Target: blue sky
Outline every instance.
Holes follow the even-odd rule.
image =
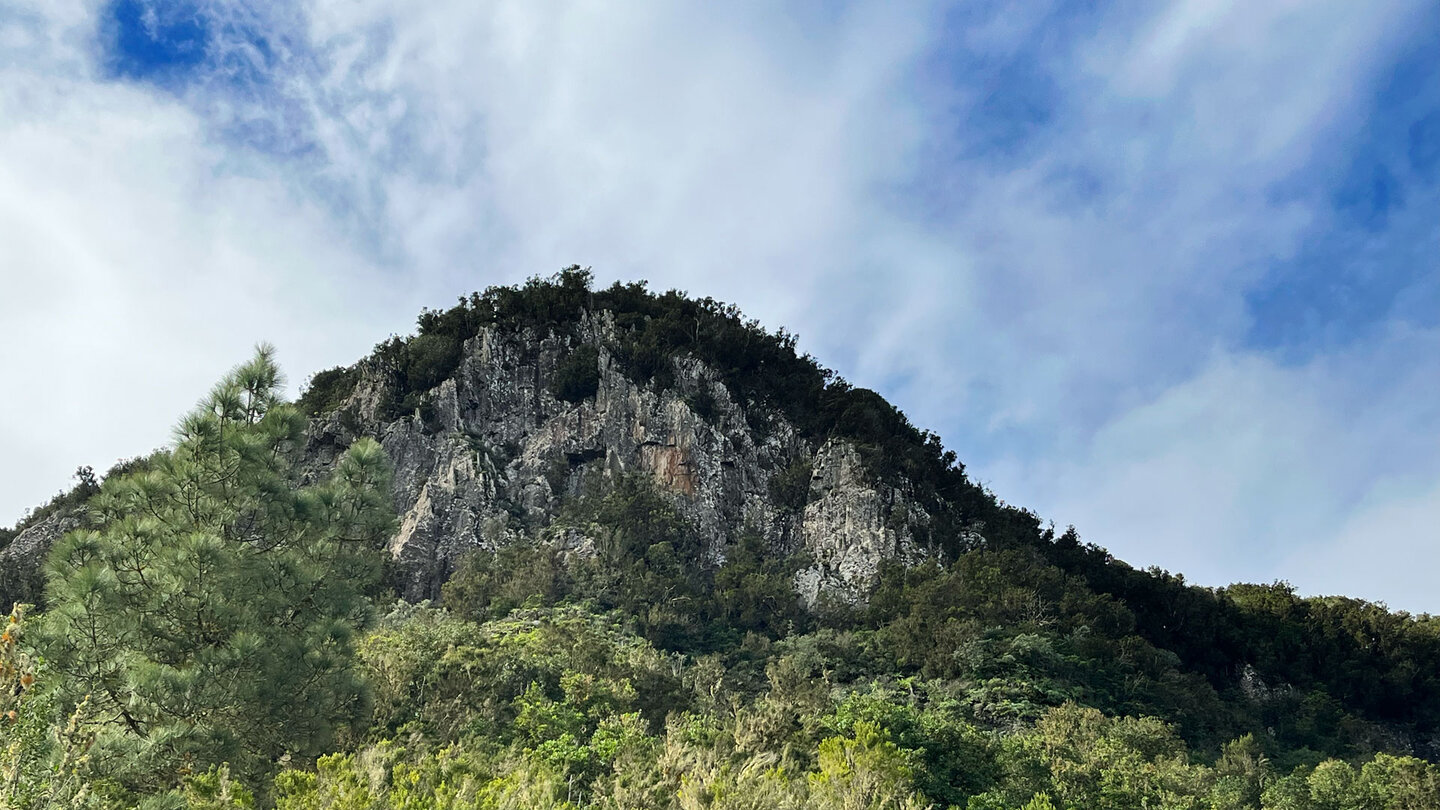
[[[768,324],[799,331],[803,347],[856,383],[876,388],[946,440],[981,482],[1139,566],[1162,565],[1203,584],[1288,579],[1306,593],[1349,593],[1414,611],[1440,612],[1432,577],[1440,558],[1440,13],[1424,0],[1325,1],[696,3],[474,3],[17,0],[0,9],[0,336],[20,350],[0,354],[0,371],[27,393],[0,403],[0,522],[46,499],[79,463],[100,467],[166,442],[171,422],[258,339],[277,342],[293,378],[357,358],[389,333],[407,331],[420,307],[578,262],[604,280],[637,278],[731,301]]]

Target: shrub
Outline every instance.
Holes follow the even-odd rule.
[[[337,367],[321,371],[312,376],[306,388],[294,405],[306,417],[319,417],[335,411],[353,394],[360,377],[359,370],[351,368]]]
[[[559,364],[551,381],[550,392],[559,399],[567,402],[576,403],[593,396],[597,393],[600,379],[598,348],[589,344],[583,344],[570,352]]]

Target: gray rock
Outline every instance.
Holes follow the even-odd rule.
[[[43,565],[54,543],[68,532],[81,526],[85,519],[85,511],[81,509],[57,512],[42,519],[16,536],[9,545],[0,550],[0,613],[7,613],[14,603],[40,604],[43,598]]]
[[[307,482],[323,477],[353,440],[365,434],[380,441],[394,465],[393,501],[400,521],[388,548],[396,563],[402,595],[411,602],[435,598],[461,558],[475,548],[493,549],[543,531],[555,519],[565,498],[603,493],[623,475],[649,476],[701,535],[702,565],[718,566],[741,531],[758,532],[779,556],[803,551],[812,563],[796,577],[797,594],[811,607],[827,595],[851,604],[863,600],[881,564],[887,559],[916,560],[924,554],[916,535],[931,519],[903,489],[874,482],[854,445],[834,439],[817,448],[777,411],[736,400],[713,368],[690,356],[673,359],[671,387],[631,382],[607,348],[617,344],[617,329],[609,312],[583,318],[574,335],[485,329],[465,343],[457,371],[425,395],[421,408],[396,415],[390,381],[394,371],[375,358],[361,363],[357,387],[338,410],[311,422],[302,470]],[[41,564],[55,540],[82,523],[82,512],[46,517],[0,551],[0,600],[37,602],[42,594]],[[597,347],[597,394],[572,404],[551,393],[557,370],[574,349],[586,344]],[[807,466],[813,471],[805,503],[778,503],[772,492],[772,477]],[[593,554],[593,540],[564,532],[548,534],[571,555]],[[691,403],[704,402],[703,416]]]
[[[602,493],[622,475],[637,473],[651,477],[701,535],[705,566],[723,563],[726,547],[744,530],[759,532],[779,554],[804,549],[816,563],[797,579],[797,589],[810,604],[829,591],[850,602],[862,598],[881,560],[917,555],[911,527],[927,518],[898,490],[869,483],[853,446],[834,441],[817,450],[780,413],[736,401],[714,370],[690,356],[673,360],[674,386],[638,385],[626,377],[606,347],[615,343],[616,328],[608,312],[582,319],[575,337],[484,329],[466,343],[457,372],[426,395],[424,407],[397,417],[386,413],[389,369],[367,360],[355,392],[337,412],[312,423],[308,462],[312,476],[322,473],[357,435],[375,436],[394,463],[394,504],[401,521],[389,548],[398,565],[402,595],[409,600],[434,599],[464,553],[477,548],[493,549],[545,528],[557,515],[563,498]],[[550,392],[558,366],[582,343],[598,347],[597,394],[574,404],[559,399]],[[794,464],[815,461],[808,505],[798,511],[771,498],[770,478]],[[711,402],[702,417],[689,402]]]
[[[813,563],[796,575],[796,588],[804,604],[813,608],[825,593],[851,604],[862,602],[882,563],[893,558],[912,563],[924,555],[914,539],[913,525],[928,519],[921,510],[913,508],[903,493],[895,488],[872,483],[853,443],[831,440],[815,456],[808,504],[805,508],[802,526],[803,547]]]

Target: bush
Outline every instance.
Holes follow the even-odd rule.
[[[318,372],[312,376],[306,388],[294,405],[307,417],[319,417],[335,411],[352,395],[358,383],[360,375],[358,369],[337,367]]]
[[[559,364],[551,381],[550,392],[559,399],[567,402],[576,403],[593,396],[597,393],[600,379],[598,350],[594,345],[583,344],[570,352]]]
[[[772,502],[779,508],[792,512],[801,512],[808,502],[813,466],[810,460],[802,458],[796,460],[784,469],[778,472],[769,479],[768,487]]]
[[[524,606],[553,606],[569,589],[568,579],[558,552],[551,545],[515,543],[495,551],[477,550],[465,556],[456,571],[442,587],[442,600],[447,609],[461,618],[478,621],[504,617],[517,608]]]

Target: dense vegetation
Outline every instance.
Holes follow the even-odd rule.
[[[110,476],[86,504],[90,526],[71,532],[52,549],[46,568],[47,608],[35,632],[37,657],[0,666],[4,674],[21,673],[20,692],[40,691],[35,701],[26,701],[27,719],[39,724],[45,711],[59,734],[20,736],[10,751],[5,801],[20,805],[124,804],[137,795],[165,796],[199,763],[221,765],[236,778],[262,785],[286,757],[314,758],[332,747],[367,711],[367,691],[351,656],[351,635],[368,620],[369,601],[382,581],[383,559],[377,548],[392,530],[387,463],[377,442],[357,440],[326,482],[300,488],[291,465],[304,436],[305,419],[278,398],[280,374],[264,347],[253,360],[233,371],[177,428],[176,446],[129,473]],[[86,779],[90,767],[105,775],[103,780]],[[10,722],[24,729],[17,710]]]
[[[226,378],[179,427],[175,447],[85,485],[86,523],[52,551],[44,611],[14,610],[0,634],[0,808],[87,807],[470,810],[484,808],[819,808],[1411,810],[1440,809],[1440,772],[1428,743],[1440,729],[1440,624],[1349,599],[1301,599],[1283,584],[1202,590],[1160,571],[1137,571],[972,484],[953,456],[873,393],[853,388],[728,306],[626,284],[592,292],[587,273],[575,270],[470,297],[452,310],[424,312],[416,337],[386,341],[368,362],[388,376],[392,409],[423,409],[428,391],[454,371],[464,342],[485,326],[572,337],[593,317],[613,318],[618,338],[605,348],[636,381],[670,385],[674,359],[690,353],[714,367],[760,431],[777,413],[814,439],[841,434],[861,445],[874,474],[905,483],[937,516],[930,538],[944,553],[921,565],[885,569],[868,604],[800,608],[791,583],[805,560],[779,557],[757,536],[740,530],[720,566],[704,566],[697,539],[668,496],[637,477],[574,500],[526,542],[469,556],[443,590],[444,607],[395,603],[385,593],[380,545],[391,529],[384,455],[373,441],[357,440],[328,479],[304,485],[295,465],[305,417],[342,408],[360,374],[344,368],[318,374],[295,407],[277,398],[279,376],[267,350]],[[562,359],[553,394],[569,402],[595,395],[597,348],[577,345]],[[801,508],[810,471],[799,463],[771,480],[781,508]]]

